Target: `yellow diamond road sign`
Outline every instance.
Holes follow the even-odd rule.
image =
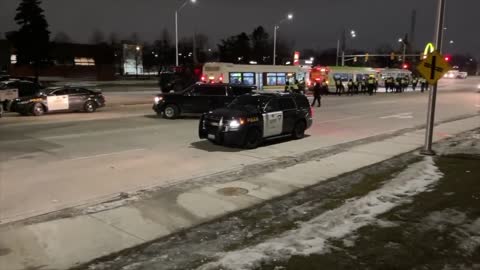
[[[433,84],[443,77],[443,75],[449,71],[451,67],[447,61],[445,61],[443,56],[436,51],[434,51],[426,56],[428,57],[422,61],[417,67],[418,72],[427,80],[429,84]]]

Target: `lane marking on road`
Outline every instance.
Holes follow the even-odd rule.
[[[122,151],[100,154],[88,156],[79,157],[68,159],[70,161],[81,160],[95,158],[104,157],[108,156],[121,154],[140,151],[147,150],[143,148],[139,148],[137,149],[133,149]]]
[[[405,112],[407,113],[402,113],[391,115],[380,117],[378,118],[383,119],[390,119],[394,118],[401,119],[413,119],[413,113],[411,112]]]

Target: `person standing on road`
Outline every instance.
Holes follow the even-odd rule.
[[[401,80],[401,89],[402,89],[401,91],[402,93],[406,91],[409,84],[408,82],[408,78],[407,77],[403,77]]]
[[[285,87],[284,92],[289,92],[290,90],[290,85],[289,81],[287,81]]]
[[[421,90],[422,94],[426,89],[426,79],[422,78],[420,80]]]
[[[395,89],[395,93],[400,93],[401,91],[401,80],[402,79],[398,78],[396,79],[395,79],[394,83]]]
[[[375,80],[372,76],[370,77],[369,77],[367,81],[368,93],[370,96],[373,95],[375,86]]]
[[[321,93],[325,94],[326,95],[330,94],[329,93],[329,89],[328,84],[326,79],[323,79],[322,83],[321,84]]]
[[[412,87],[413,91],[415,91],[418,84],[418,82],[419,82],[417,77],[414,77],[412,81]]]
[[[353,95],[353,81],[354,80],[350,79],[347,84],[347,88],[348,94]]]
[[[359,84],[358,80],[355,80],[353,83],[353,85],[354,93],[357,94],[359,93]]]
[[[5,103],[2,101],[0,101],[0,118],[2,118],[4,111],[3,105],[4,106],[3,104]]]
[[[318,102],[318,107],[321,107],[321,95],[322,89],[321,85],[317,82],[316,82],[313,89],[313,94],[314,98],[312,103],[311,106],[314,107],[315,103]]]

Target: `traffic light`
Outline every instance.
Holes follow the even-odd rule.
[[[368,62],[369,57],[369,53],[366,53],[365,58],[365,62]]]
[[[391,61],[395,60],[395,54],[393,51],[390,55],[390,60],[393,60]]]
[[[449,62],[451,59],[452,58],[448,55],[447,54],[444,58],[445,61]]]
[[[403,64],[402,68],[404,69],[408,69],[409,67],[409,65],[407,64]]]

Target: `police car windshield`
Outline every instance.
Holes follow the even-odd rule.
[[[251,111],[256,111],[265,104],[268,100],[268,98],[264,96],[254,95],[244,95],[238,97],[231,102],[228,106],[229,109],[241,109],[239,110],[245,109]]]

